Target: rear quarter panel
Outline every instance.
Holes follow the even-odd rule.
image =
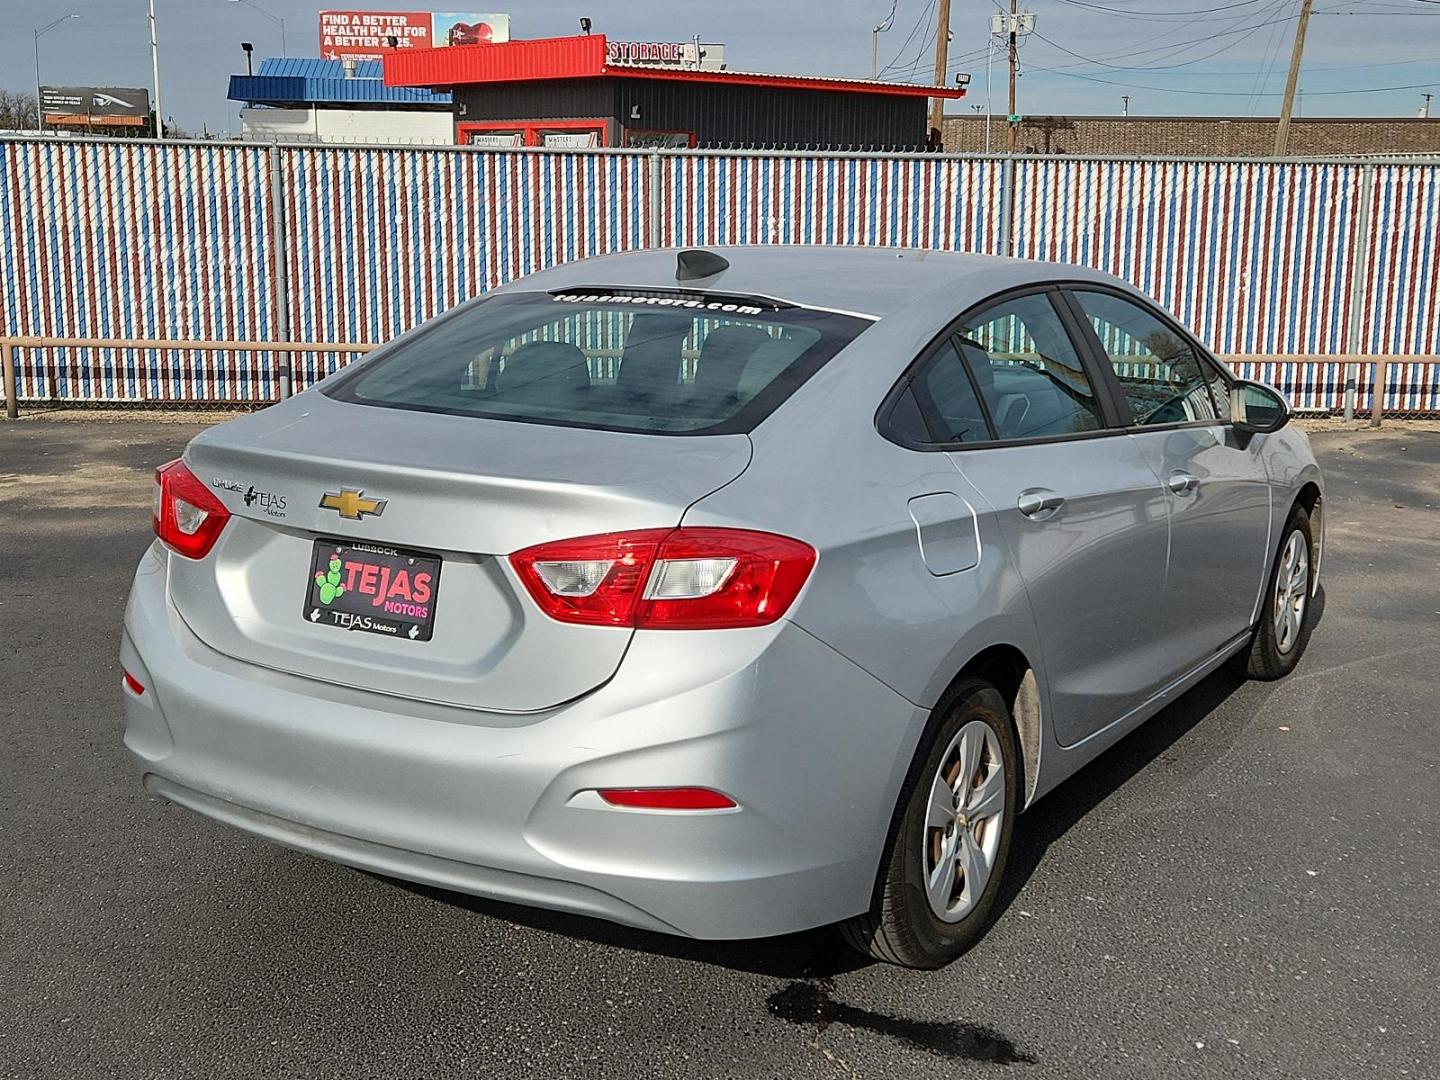
[[[873,725],[874,764],[869,785],[876,803],[876,821],[885,824],[925,726],[928,713],[966,662],[988,646],[1002,643],[1017,646],[1034,664],[1044,707],[1045,680],[1028,599],[989,506],[961,475],[945,453],[908,450],[885,440],[875,428],[875,411],[911,360],[945,322],[943,314],[931,324],[888,328],[882,323],[865,332],[751,435],[755,449],[750,468],[734,481],[691,506],[683,523],[763,529],[806,540],[820,552],[816,569],[788,619],[921,708],[900,730],[890,721],[852,714],[849,702],[832,700],[825,687],[814,687],[817,707],[833,710],[836,725]],[[945,492],[957,494],[975,509],[980,541],[979,562],[967,570],[936,576],[925,566],[909,501],[919,495]]]

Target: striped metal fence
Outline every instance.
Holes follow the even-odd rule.
[[[1339,411],[1348,375],[1365,409],[1369,385],[1366,365],[1299,363],[1301,359],[1358,353],[1391,358],[1383,407],[1398,414],[1440,410],[1440,162],[1127,160],[658,151],[484,151],[461,148],[381,149],[14,139],[0,142],[0,337],[378,342],[517,276],[571,259],[647,246],[794,243],[889,245],[996,253],[1087,264],[1115,273],[1154,295],[1221,354],[1272,358],[1240,370],[1276,383],[1304,409]],[[264,353],[59,348],[17,350],[20,397],[31,401],[264,402],[319,379],[345,361],[343,354],[304,354],[295,361]]]

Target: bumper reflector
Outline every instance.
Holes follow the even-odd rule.
[[[145,687],[129,672],[122,669],[123,679],[123,685],[137,696],[145,694]]]
[[[730,798],[714,790],[694,787],[626,789],[600,789],[599,794],[607,804],[622,807],[667,810],[712,810],[736,808],[737,804]]]

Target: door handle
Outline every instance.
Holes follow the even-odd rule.
[[[1063,496],[1047,489],[1036,488],[1023,491],[1017,499],[1017,507],[1021,514],[1036,520],[1044,520],[1050,518],[1063,507],[1065,500]]]
[[[1185,495],[1195,490],[1198,486],[1199,482],[1198,478],[1191,474],[1178,470],[1171,473],[1167,481],[1167,485],[1172,492],[1178,495]]]

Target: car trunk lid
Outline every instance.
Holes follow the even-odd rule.
[[[422,700],[507,712],[541,711],[587,692],[607,680],[619,666],[632,632],[626,628],[570,625],[552,620],[535,607],[504,556],[542,541],[613,531],[676,526],[689,505],[734,479],[749,465],[751,447],[746,435],[674,438],[435,414],[340,403],[313,392],[202,434],[188,448],[185,462],[234,515],[210,556],[198,561],[170,556],[170,591],[176,610],[201,640],[228,656],[309,678]],[[344,629],[318,617],[310,588],[316,555],[349,550],[350,544],[419,559],[440,559],[430,640]]]

